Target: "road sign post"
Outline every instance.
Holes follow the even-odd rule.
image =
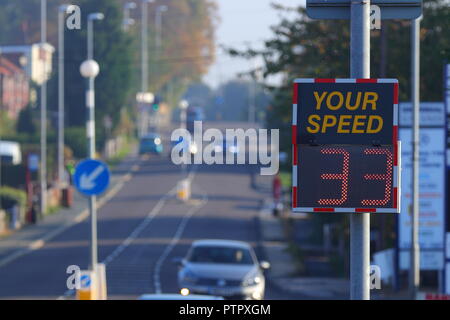
[[[370,300],[370,289],[369,285],[370,277],[370,217],[369,213],[365,212],[358,215],[350,215],[350,275],[351,279],[350,298],[353,300]],[[350,9],[351,16],[350,27],[351,38],[350,43],[350,75],[354,78],[370,78],[370,6],[371,0],[352,1]]]
[[[422,11],[422,0],[416,0],[315,0],[307,0],[307,15],[314,19],[350,19],[350,73],[352,78],[359,79],[370,79],[370,25],[371,3],[377,5],[381,14],[381,19],[414,19],[420,16]],[[377,208],[355,208],[355,210],[361,210],[359,215],[350,215],[351,250],[351,268],[351,299],[370,299],[369,279],[370,227],[370,217],[368,213]],[[348,169],[345,165],[349,161],[347,152],[342,147],[339,152],[335,150],[328,151],[342,153],[344,160],[342,175],[333,174],[324,176],[336,180],[339,175],[345,177]],[[398,213],[399,203],[399,184],[397,188],[393,188],[394,193],[392,197],[394,203],[389,205]],[[394,138],[392,142],[394,162],[399,161],[398,152],[399,145]],[[294,147],[294,182],[297,183],[297,169],[295,163],[295,159],[298,155],[295,151],[296,141]],[[293,192],[293,200],[294,212],[298,196],[296,183]],[[396,104],[398,104],[398,82],[394,94],[397,98]],[[343,180],[342,190],[347,190],[346,180]],[[394,178],[398,182],[399,173],[397,168]],[[315,208],[321,211],[326,211],[331,208]],[[294,101],[298,98],[298,92],[294,93]],[[400,167],[398,162],[395,167]],[[378,143],[374,141],[374,147]],[[342,200],[345,195],[342,193]],[[296,103],[294,103],[296,113]],[[389,150],[384,152],[388,154]]]
[[[398,81],[394,79],[296,79],[294,86],[293,125],[293,212],[336,212],[351,213],[351,299],[369,299],[369,275],[370,271],[369,256],[369,233],[370,213],[398,213],[400,209],[400,163],[398,135]],[[351,74],[366,76],[368,67],[365,63],[354,63]],[[362,43],[365,36],[361,35],[355,42]],[[365,61],[364,53],[360,58]]]
[[[420,258],[419,235],[419,141],[419,113],[420,93],[419,89],[420,83],[420,28],[420,22],[421,18],[419,18],[412,20],[411,27],[411,92],[413,111],[413,139],[412,143],[413,147],[413,159],[412,182],[412,206],[411,237],[412,241],[411,248],[410,270],[409,281],[411,298],[416,300],[420,282]]]
[[[91,215],[91,265],[93,271],[98,264],[97,243],[97,219],[96,196],[104,192],[109,185],[110,175],[107,165],[102,162],[97,160],[88,159],[79,163],[76,168],[73,179],[75,186],[79,192],[89,197],[89,208]]]

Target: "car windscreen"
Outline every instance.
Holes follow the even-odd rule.
[[[231,247],[211,246],[199,246],[193,248],[188,258],[188,261],[194,263],[206,263],[229,264],[250,265],[254,264],[252,256],[248,249]]]

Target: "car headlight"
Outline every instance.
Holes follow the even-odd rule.
[[[261,283],[262,280],[260,276],[258,275],[254,276],[248,277],[243,281],[243,286],[253,286],[258,284]]]
[[[159,138],[155,138],[154,141],[155,145],[160,145],[161,143],[161,139]]]
[[[197,144],[192,143],[189,147],[189,150],[191,154],[196,154],[198,150],[198,149],[196,145]]]

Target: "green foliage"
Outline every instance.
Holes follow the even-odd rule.
[[[31,135],[36,135],[37,133],[37,127],[33,118],[33,110],[30,106],[20,111],[19,116],[16,125],[16,129],[18,133],[21,133]]]
[[[1,110],[0,111],[0,137],[3,137],[11,135],[15,133],[15,129],[14,122],[13,120],[9,118],[8,114],[5,111]]]
[[[22,207],[25,207],[27,202],[27,198],[26,193],[22,190],[9,187],[4,186],[6,187],[0,187],[0,199],[8,201],[12,201],[16,203]]]
[[[65,129],[65,142],[70,148],[73,152],[74,157],[79,159],[86,157],[87,153],[87,148],[86,131],[85,127],[70,127]]]

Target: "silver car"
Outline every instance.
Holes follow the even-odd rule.
[[[184,259],[174,259],[180,266],[178,274],[178,284],[181,292],[185,293],[202,294],[221,296],[231,299],[251,299],[260,300],[264,298],[265,284],[265,279],[262,271],[270,267],[269,262],[263,262],[259,263],[253,250],[250,245],[244,242],[227,240],[199,240],[192,243],[187,255]]]

